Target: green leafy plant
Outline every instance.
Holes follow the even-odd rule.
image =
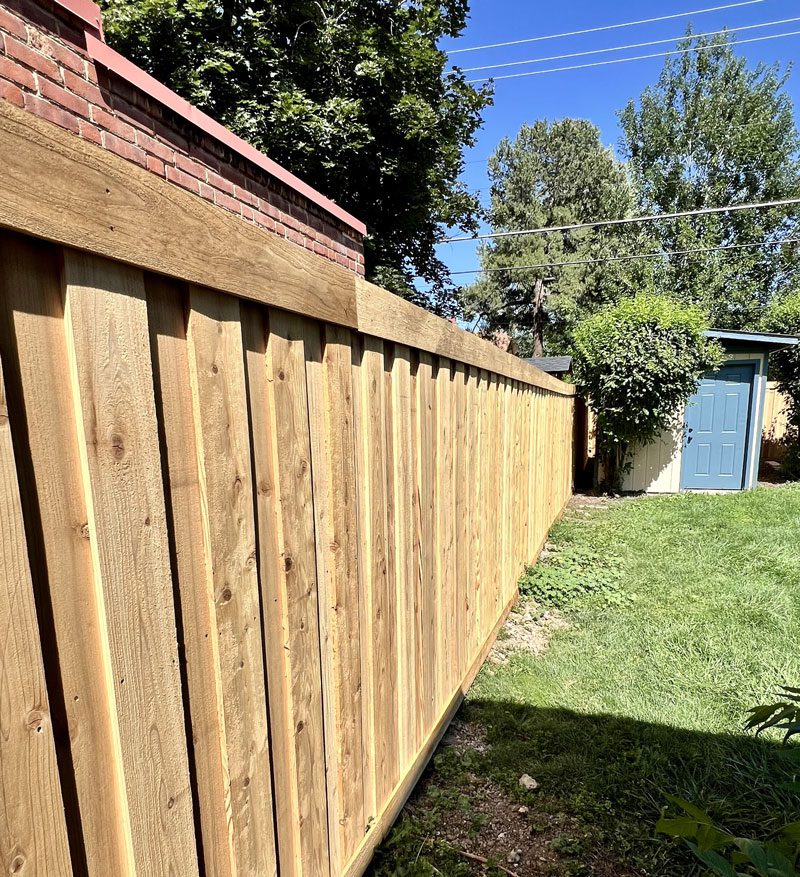
[[[603,309],[580,323],[575,332],[574,372],[577,387],[587,397],[596,413],[600,446],[605,458],[605,482],[610,488],[619,489],[631,446],[648,444],[674,425],[681,407],[693,393],[702,373],[722,362],[722,348],[705,337],[706,321],[700,309],[685,306],[669,298],[647,295],[640,295]]]
[[[757,735],[771,728],[785,731],[783,742],[788,742],[794,735],[800,735],[800,689],[785,686],[781,688],[783,699],[773,703],[752,708],[745,726],[747,730],[755,730]]]
[[[787,415],[787,431],[784,440],[786,451],[782,464],[783,471],[790,478],[800,479],[800,344],[777,352],[771,356],[771,367],[778,384],[779,389],[789,400]],[[766,313],[763,323],[763,328],[768,331],[792,335],[800,335],[800,291],[773,303]]]
[[[519,582],[519,590],[524,595],[530,597],[543,606],[561,609],[577,604],[591,597],[598,597],[608,605],[619,604],[630,598],[623,593],[620,586],[620,564],[617,558],[588,546],[573,544],[566,544],[536,564],[527,566]]]
[[[667,815],[664,810],[656,826],[656,832],[684,840],[696,857],[720,877],[743,877],[753,874],[763,877],[800,877],[798,866],[800,859],[800,822],[793,822],[782,826],[762,841],[736,836],[715,824],[710,816],[698,807],[679,797],[667,796],[677,815]],[[795,735],[800,735],[800,688],[782,687],[782,700],[751,708],[744,728],[760,734],[770,729],[784,730],[784,745]],[[800,784],[792,783],[789,791],[800,791]]]
[[[662,815],[656,826],[656,832],[683,839],[698,859],[710,868],[712,873],[726,877],[743,877],[743,875],[756,874],[760,877],[798,877],[797,862],[800,855],[800,822],[790,823],[780,828],[763,842],[736,836],[714,825],[710,816],[692,804],[680,798],[668,796],[669,801],[681,814],[674,816]],[[747,871],[739,870],[743,865]]]

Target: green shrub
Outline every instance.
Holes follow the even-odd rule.
[[[626,599],[620,588],[620,564],[617,558],[583,545],[565,544],[533,566],[526,566],[525,571],[519,582],[519,590],[524,595],[530,597],[543,606],[561,609],[578,604],[590,597],[597,596],[610,605],[621,603]]]
[[[778,383],[779,390],[789,398],[788,423],[787,433],[785,438],[786,452],[782,465],[784,472],[791,478],[800,479],[800,345],[776,352],[770,358],[771,370]],[[800,291],[772,304],[768,310],[762,325],[766,331],[792,335],[800,335]]]
[[[648,444],[673,425],[682,405],[693,394],[702,373],[722,362],[722,349],[704,336],[705,318],[699,309],[682,305],[668,298],[642,294],[604,309],[581,322],[575,332],[574,372],[576,384],[596,412],[599,442],[606,459],[606,481],[613,488],[619,488],[629,450],[632,446]]]

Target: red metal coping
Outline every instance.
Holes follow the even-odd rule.
[[[53,0],[87,25],[96,33],[87,30],[85,34],[88,53],[92,60],[124,79],[132,85],[263,170],[363,236],[367,231],[365,224],[233,133],[184,99],[106,44],[97,34],[102,34],[102,15],[99,7],[90,0]]]
[[[102,14],[98,5],[90,0],[54,0],[55,5],[63,8],[98,32],[102,34]]]

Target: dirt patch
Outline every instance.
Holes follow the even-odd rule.
[[[472,751],[482,755],[488,752],[489,747],[487,741],[485,729],[477,724],[464,721],[457,716],[452,722],[442,740],[441,745],[451,747],[461,754]]]
[[[523,597],[509,615],[487,659],[490,664],[497,666],[506,664],[510,656],[515,653],[524,652],[539,655],[545,651],[554,633],[567,627],[567,620],[556,610],[545,610],[534,601]]]
[[[611,506],[624,501],[625,497],[605,494],[583,493],[575,493],[568,504],[568,509],[574,511],[579,511],[595,509],[606,509]]]
[[[446,813],[426,838],[423,847],[438,847],[456,854],[470,865],[474,874],[498,874],[492,865],[498,865],[517,877],[566,877],[570,875],[596,875],[600,877],[635,877],[636,873],[597,852],[597,841],[577,819],[557,812],[557,805],[538,792],[527,805],[512,801],[499,785],[489,779],[472,776],[463,787],[459,805]],[[410,806],[410,814],[413,819],[415,809],[424,806],[425,787]],[[425,784],[436,782],[433,776]]]

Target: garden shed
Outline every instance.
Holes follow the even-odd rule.
[[[696,391],[676,420],[675,427],[656,441],[633,452],[632,465],[626,475],[623,486],[628,491],[655,493],[673,493],[696,490],[740,490],[753,488],[757,482],[767,380],[770,353],[798,343],[797,337],[764,333],[711,329],[705,334],[723,344],[727,357],[719,368],[704,375]]]

